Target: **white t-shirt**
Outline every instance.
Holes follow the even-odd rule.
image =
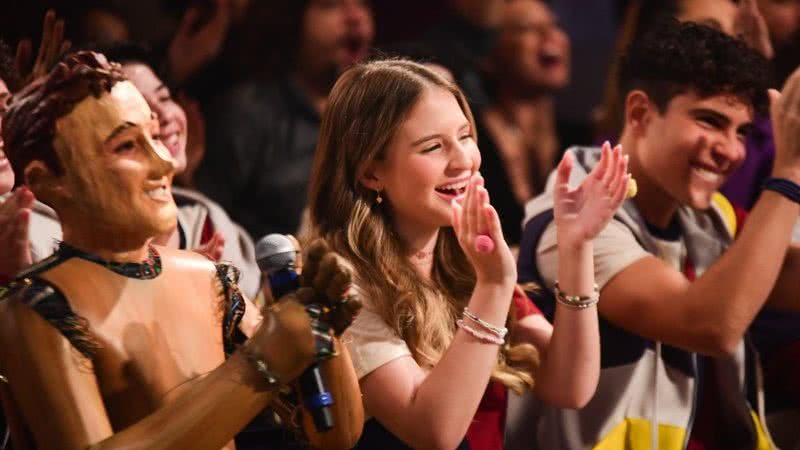
[[[354,284],[354,290],[361,300],[364,306],[355,319],[352,325],[345,331],[342,341],[348,348],[357,375],[360,379],[387,363],[404,356],[410,356],[411,352],[403,339],[374,311],[362,289]]]

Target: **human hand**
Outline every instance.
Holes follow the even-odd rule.
[[[31,210],[34,200],[33,192],[24,187],[19,187],[0,207],[0,248],[4,249],[0,253],[0,276],[11,278],[23,269],[32,264],[32,259],[29,240],[29,226]]]
[[[220,261],[224,250],[225,240],[221,233],[215,231],[211,238],[204,244],[191,250],[206,257],[210,260],[216,262]]]
[[[579,245],[593,239],[607,224],[625,198],[630,177],[627,173],[627,156],[623,155],[619,145],[612,150],[610,145],[607,141],[602,148],[601,160],[577,188],[573,189],[569,187],[569,179],[574,163],[574,157],[570,151],[566,152],[558,166],[554,190],[554,218],[558,233],[557,239],[560,245]]]
[[[184,82],[218,55],[226,38],[231,19],[230,6],[228,0],[215,0],[206,18],[201,8],[195,5],[191,6],[186,10],[179,26],[169,45],[167,52],[168,65],[171,79],[180,84]]]
[[[470,180],[464,195],[460,200],[456,199],[452,203],[452,215],[451,222],[459,243],[476,272],[477,281],[492,284],[512,284],[516,282],[516,264],[513,256],[503,236],[500,221],[496,211],[489,202],[489,195],[483,184],[483,179],[479,174],[475,174]]]
[[[773,176],[791,179],[800,184],[800,67],[792,73],[785,83],[781,92],[773,89],[769,89],[770,105],[770,114],[772,122],[776,152]]]
[[[57,19],[54,9],[49,9],[44,17],[41,40],[35,61],[31,65],[32,51],[32,43],[30,39],[23,39],[18,43],[15,58],[15,65],[23,83],[21,88],[38,78],[45,75],[61,55],[71,47],[71,42],[64,39],[64,19]]]
[[[743,40],[746,44],[763,55],[766,59],[773,59],[774,53],[765,19],[760,12],[756,0],[740,0],[734,22],[734,29],[736,36]]]

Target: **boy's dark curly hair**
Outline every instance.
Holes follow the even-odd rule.
[[[650,31],[630,45],[620,61],[619,82],[622,103],[629,92],[636,89],[644,91],[662,112],[670,100],[677,95],[692,91],[704,98],[717,95],[731,95],[752,106],[759,113],[765,112],[768,104],[767,91],[771,77],[769,61],[742,42],[715,29],[693,23],[680,23],[673,19],[666,19],[656,23]]]

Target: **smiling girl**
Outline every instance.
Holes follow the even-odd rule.
[[[606,144],[601,165],[575,190],[567,185],[573,161],[569,152],[561,162],[556,180],[555,219],[559,225],[561,298],[552,327],[516,285],[516,263],[502,235],[500,222],[478,172],[481,161],[472,115],[460,89],[420,64],[402,60],[386,60],[355,66],[343,74],[332,91],[322,124],[310,190],[310,208],[313,230],[354,266],[357,288],[366,306],[345,336],[360,381],[366,412],[370,415],[359,448],[454,448],[468,444],[474,449],[501,449],[507,387],[519,392],[532,389],[542,400],[564,407],[580,408],[594,393],[599,371],[599,343],[591,239],[603,228],[622,201],[628,181],[626,158]]]

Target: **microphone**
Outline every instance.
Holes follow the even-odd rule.
[[[300,284],[296,270],[296,262],[298,251],[291,239],[281,234],[269,234],[261,239],[256,245],[255,252],[257,263],[262,272],[266,275],[275,300],[298,289]],[[313,364],[299,378],[301,393],[306,407],[311,413],[317,431],[326,431],[332,429],[334,424],[332,408],[333,398],[326,388],[318,364]]]

